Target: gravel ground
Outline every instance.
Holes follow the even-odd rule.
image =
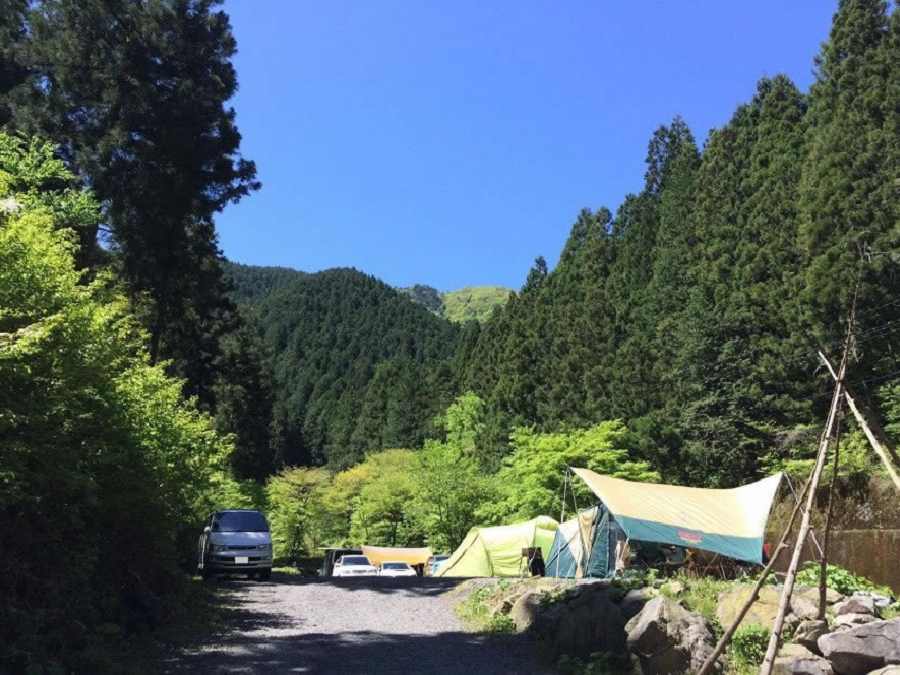
[[[443,673],[472,675],[545,673],[535,661],[532,645],[522,636],[485,636],[468,633],[454,614],[452,593],[459,581],[427,578],[401,579],[321,579],[273,575],[272,582],[219,581],[221,601],[228,617],[223,632],[178,654],[163,666],[166,673]]]

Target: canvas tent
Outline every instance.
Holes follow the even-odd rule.
[[[388,561],[393,562],[406,562],[411,566],[424,565],[433,554],[431,548],[402,548],[370,546],[362,545],[362,553],[367,556],[372,565],[379,566]]]
[[[547,516],[540,516],[531,520],[504,526],[473,528],[447,561],[442,564],[434,576],[461,577],[519,576],[528,573],[527,560],[522,554],[522,550],[528,548],[540,548],[545,562],[548,557],[558,525],[557,521]]]
[[[547,562],[547,574],[561,577],[610,576],[615,568],[616,539],[625,538],[635,542],[665,544],[702,549],[740,560],[761,564],[765,528],[774,498],[782,477],[780,473],[751,484],[732,489],[708,489],[635,482],[599,475],[587,469],[573,469],[574,473],[589,487],[599,500],[598,505],[561,524]]]
[[[546,560],[546,576],[573,578],[590,577],[607,577],[613,568],[609,550],[614,551],[615,535],[610,526],[608,511],[600,505],[579,512],[576,516],[562,523],[557,530],[550,553]]]

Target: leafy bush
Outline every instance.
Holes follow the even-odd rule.
[[[857,575],[842,567],[829,564],[826,571],[826,578],[828,587],[844,595],[849,595],[856,591],[872,591],[882,593],[891,597],[892,593],[888,588],[877,585],[865,577]],[[820,579],[820,563],[811,561],[804,564],[796,577],[796,584],[806,586],[818,586]]]
[[[491,616],[485,627],[485,631],[489,633],[501,634],[510,633],[514,633],[516,629],[516,625],[512,618],[505,614],[499,613]]]
[[[741,626],[733,635],[729,650],[731,658],[737,666],[758,666],[764,658],[770,635],[769,629],[758,625]]]
[[[125,635],[165,625],[177,610],[185,579],[178,565],[191,560],[200,517],[216,500],[216,490],[235,488],[225,469],[233,444],[215,430],[211,419],[182,397],[182,382],[166,375],[163,365],[151,365],[145,347],[148,340],[110,276],[100,273],[89,283],[75,266],[77,228],[97,222],[100,214],[90,194],[77,188],[49,145],[0,134],[0,383],[0,437],[3,441],[0,475],[0,536],[4,542],[0,578],[0,671],[54,670],[92,671],[83,659],[103,637]]]

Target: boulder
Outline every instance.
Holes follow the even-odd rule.
[[[872,599],[876,614],[880,614],[880,610],[886,608],[892,604],[893,602],[892,598],[882,594],[870,591],[859,591],[854,592],[853,597],[867,597]]]
[[[830,633],[821,637],[818,642],[820,652],[831,661],[834,671],[840,675],[863,675],[888,665],[900,664],[900,618],[887,621],[883,620],[872,621],[848,630]]]
[[[872,614],[842,614],[837,616],[834,623],[835,630],[842,630],[871,622],[877,620]]]
[[[875,612],[874,599],[870,596],[854,595],[849,598],[841,602],[836,604],[833,608],[836,615],[853,614],[866,614],[874,616]]]
[[[639,613],[650,600],[657,595],[655,589],[643,588],[630,590],[627,592],[619,604],[620,609],[626,622]]]
[[[773,674],[778,675],[833,675],[833,670],[829,661],[814,654],[801,645],[788,643],[783,646],[773,665]]]
[[[828,632],[828,625],[827,621],[815,620],[807,620],[800,623],[795,630],[793,637],[793,641],[809,650],[815,654],[820,654],[818,646],[818,639]]]
[[[900,665],[892,665],[872,671],[867,675],[900,675]]]
[[[522,632],[528,630],[534,622],[542,607],[541,602],[543,594],[535,591],[523,593],[516,601],[509,612],[509,616],[515,623],[517,632]]]
[[[643,674],[648,675],[678,674],[697,671],[712,652],[715,644],[710,624],[700,615],[690,612],[674,601],[661,596],[648,601],[643,609],[626,624],[628,650],[638,656]]]
[[[794,596],[800,596],[818,606],[819,600],[819,591],[818,587],[803,586],[795,589]],[[831,588],[826,588],[826,604],[832,605],[843,600],[845,596]]]
[[[791,612],[797,616],[801,621],[806,620],[813,620],[818,618],[818,599],[814,602],[798,594],[793,594],[791,601]]]
[[[758,599],[753,603],[742,621],[742,625],[752,625],[771,626],[776,616],[780,597],[780,591],[777,587],[767,586],[761,589]],[[719,595],[716,616],[720,624],[724,627],[730,626],[750,596],[753,590],[751,586],[740,586]]]
[[[614,655],[626,654],[625,631],[625,621],[618,606],[612,602],[606,587],[598,585],[579,587],[578,592],[566,596],[550,607],[541,607],[539,600],[521,598],[510,614],[519,627],[517,612],[522,611],[523,620],[531,612],[531,630],[542,647],[546,657],[553,660],[562,655],[587,657],[596,651]]]

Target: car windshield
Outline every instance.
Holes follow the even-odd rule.
[[[407,563],[399,562],[385,562],[383,565],[383,569],[404,570],[409,569],[409,565]]]
[[[370,565],[369,559],[365,556],[359,555],[355,555],[351,556],[343,556],[341,560],[341,565]]]
[[[217,514],[214,524],[213,529],[219,532],[268,532],[269,528],[264,517],[261,513],[254,511],[230,511]]]

